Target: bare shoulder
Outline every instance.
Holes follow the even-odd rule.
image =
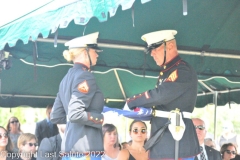
[[[129,158],[129,151],[127,149],[124,149],[120,150],[120,151],[118,155],[117,160],[128,160]]]

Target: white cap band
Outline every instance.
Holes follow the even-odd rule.
[[[174,36],[175,34],[176,36],[177,32],[176,30],[160,30],[162,31],[157,31],[148,33],[143,35],[141,38],[143,41],[147,42],[148,46],[149,46],[153,44],[164,40],[167,41],[171,40],[175,38]]]
[[[69,47],[69,49],[72,48],[78,48],[87,47],[88,44],[97,44],[97,40],[99,33],[100,32],[97,32],[83,36],[75,38],[65,43],[66,44],[64,45]]]

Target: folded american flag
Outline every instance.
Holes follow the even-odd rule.
[[[135,111],[129,111],[115,108],[111,108],[104,106],[103,113],[111,111],[113,112],[117,112],[120,115],[122,115],[129,118],[137,120],[147,121],[151,119],[152,117],[152,109],[150,108],[138,107],[133,110]]]

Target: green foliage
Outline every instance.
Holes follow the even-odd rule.
[[[7,124],[10,118],[13,116],[17,117],[19,119],[21,126],[24,124],[29,123],[33,124],[45,118],[46,117],[45,110],[46,109],[39,108],[35,108],[24,106],[18,106],[20,107],[10,108],[1,108],[0,111],[0,125],[4,127],[6,127]]]
[[[195,108],[192,117],[195,117],[203,119],[205,121],[207,129],[208,132],[214,134],[214,121],[216,121],[216,138],[220,136],[222,133],[222,124],[226,121],[230,121],[232,122],[236,133],[239,134],[240,134],[240,125],[239,120],[240,106],[235,104],[231,104],[230,108],[229,105],[222,106],[218,106],[216,109],[216,120],[214,119],[215,115],[215,107],[213,104],[209,104],[203,108]]]

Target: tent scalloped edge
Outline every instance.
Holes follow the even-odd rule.
[[[48,37],[50,30],[52,30],[51,33],[55,33],[58,28],[66,28],[73,19],[74,23],[80,25],[86,25],[92,17],[95,17],[101,22],[107,21],[108,17],[107,13],[110,13],[110,17],[115,15],[117,9],[121,4],[122,10],[126,10],[132,7],[135,0],[124,0],[120,2],[116,0],[114,4],[112,0],[105,0],[103,5],[100,2],[100,6],[96,1],[96,5],[86,6],[90,5],[85,1],[79,1],[63,7],[56,9],[58,10],[51,11],[32,17],[26,19],[12,24],[13,25],[8,25],[0,29],[0,50],[4,49],[5,45],[8,44],[10,48],[15,46],[18,40],[22,40],[24,44],[27,44],[30,36],[34,42],[37,38],[36,35],[42,34],[44,38]],[[146,3],[152,0],[141,0],[141,3]],[[83,3],[88,4],[84,7]],[[81,10],[81,8],[86,8],[87,9]]]

